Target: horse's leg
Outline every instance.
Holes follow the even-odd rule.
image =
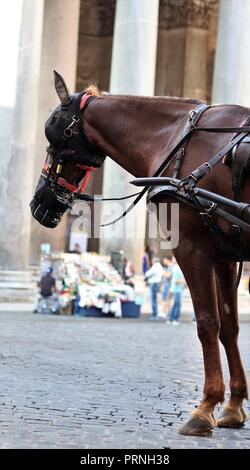
[[[242,364],[238,344],[238,335],[239,329],[237,305],[237,292],[235,288],[236,282],[236,263],[232,262],[228,263],[216,263],[215,266],[218,294],[219,313],[221,322],[220,339],[225,349],[228,361],[230,373],[230,398],[228,403],[225,407],[221,417],[216,424],[220,427],[239,427],[243,425],[247,419],[247,414],[243,407],[243,400],[248,397],[246,376]]]
[[[191,292],[197,323],[198,336],[202,345],[204,361],[205,373],[204,395],[202,401],[196,410],[194,410],[190,419],[179,431],[181,434],[206,436],[211,434],[212,430],[216,424],[213,414],[214,408],[217,403],[224,401],[225,386],[223,378],[219,348],[219,335],[220,325],[218,309],[215,274],[212,260],[208,252],[204,251],[204,246],[199,246],[198,241],[194,242],[186,239],[181,242],[179,246],[175,251],[176,258],[183,272]]]

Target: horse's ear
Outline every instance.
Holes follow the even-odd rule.
[[[68,90],[63,78],[62,77],[62,76],[55,71],[54,72],[54,78],[55,88],[58,96],[62,104],[68,104],[70,101]]]

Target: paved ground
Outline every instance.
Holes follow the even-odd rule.
[[[15,313],[0,313],[0,358],[1,376],[0,399],[0,448],[167,448],[250,448],[250,424],[239,430],[216,429],[213,436],[208,438],[188,438],[177,433],[178,428],[187,417],[202,395],[203,370],[201,352],[193,324],[167,325],[163,323],[134,320],[92,319],[45,316],[19,312]],[[241,347],[249,375],[250,324],[244,323],[241,330]]]

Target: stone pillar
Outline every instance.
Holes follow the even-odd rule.
[[[100,90],[106,91],[109,89],[113,33],[116,0],[91,0],[91,3],[81,0],[78,50],[76,87],[79,92],[92,83],[96,84]],[[103,168],[102,168],[92,174],[89,181],[87,191],[90,194],[102,194]],[[88,251],[99,252],[99,238],[89,237],[88,242]],[[94,206],[90,205],[91,209]]]
[[[214,37],[216,34],[216,24],[218,0],[160,0],[156,75],[155,94],[161,96],[167,96],[188,97],[209,100],[211,95],[211,84],[212,80],[210,71],[213,66],[214,46]],[[162,250],[160,242],[160,237],[156,240],[147,237],[146,242],[153,250],[161,255],[171,255],[168,251]]]
[[[158,53],[157,57],[156,90],[156,95],[181,96],[206,100],[210,94],[209,71],[210,66],[212,41],[209,40],[213,34],[216,23],[211,21],[218,4],[218,0],[161,0],[160,4],[159,21]]]
[[[77,76],[76,87],[79,92],[85,87],[92,83],[96,84],[102,90],[108,90],[109,86],[112,48],[112,40],[114,25],[115,4],[116,0],[91,0],[91,2],[84,0],[81,1],[79,33],[77,68]]]
[[[219,23],[215,61],[213,92],[212,98],[214,103],[229,103],[242,105],[250,107],[250,30],[249,26],[250,22],[250,4],[249,0],[220,0]]]
[[[159,0],[117,0],[115,20],[110,87],[110,92],[115,94],[154,95],[155,73]],[[140,269],[145,237],[146,213],[145,200],[127,216],[126,223],[127,235],[135,232],[139,233],[140,238],[124,238],[123,221],[117,223],[116,227],[104,229],[101,236],[101,252],[108,254],[114,250],[123,250],[125,255],[133,260],[138,270]],[[135,190],[128,184],[132,177],[111,160],[106,160],[104,171],[103,193],[105,197],[122,196]],[[112,230],[116,233],[116,238],[111,238]],[[118,213],[123,209],[117,208]]]
[[[0,239],[1,243],[0,258],[0,267],[7,269],[24,269],[28,266],[29,252],[30,223],[31,217],[29,207],[29,203],[32,196],[33,182],[34,150],[38,104],[37,100],[40,68],[40,58],[42,30],[44,0],[23,0],[23,7],[18,56],[16,98],[14,112],[14,119],[12,131],[12,143],[10,155],[3,153],[0,158],[5,160],[5,165],[2,165],[3,171],[0,176],[1,221],[0,228]]]
[[[243,105],[250,108],[250,30],[249,26],[250,22],[250,4],[249,0],[220,0],[219,17],[218,31],[214,73],[212,100],[216,104],[223,103]],[[246,270],[250,268],[250,263],[245,263]]]
[[[75,91],[77,56],[80,6],[80,0],[45,0],[41,68],[39,91],[39,108],[37,124],[36,151],[34,157],[35,161],[34,182],[34,188],[37,183],[43,162],[46,155],[46,147],[48,144],[44,134],[44,123],[54,108],[59,105],[59,101],[54,86],[53,69],[57,71],[64,77],[71,93]],[[57,228],[53,229],[43,228],[37,221],[32,220],[30,259],[31,263],[37,263],[40,255],[40,243],[50,243],[53,250],[65,250],[65,243],[67,220],[66,214]]]

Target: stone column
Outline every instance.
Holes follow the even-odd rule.
[[[160,4],[158,49],[157,60],[156,87],[156,94],[162,95],[186,97],[201,99],[206,100],[210,95],[209,72],[212,45],[210,39],[213,34],[215,24],[211,20],[217,8],[218,0],[161,0]]]
[[[113,43],[110,92],[115,94],[154,95],[155,73],[158,21],[159,0],[117,0]],[[124,238],[123,222],[118,222],[115,228],[109,228],[102,230],[100,251],[107,254],[114,250],[123,250],[125,255],[133,260],[139,271],[144,247],[146,218],[145,200],[126,217],[126,230],[128,235],[134,232],[139,233],[139,238]],[[106,160],[104,171],[103,193],[106,197],[121,196],[135,191],[129,184],[132,175],[127,173],[111,160]],[[115,238],[112,238],[112,230],[114,230]],[[117,213],[123,209],[117,207]]]
[[[35,162],[34,181],[34,187],[37,183],[42,165],[46,155],[46,151],[47,141],[44,134],[44,123],[54,108],[59,105],[59,101],[54,86],[53,69],[57,71],[64,77],[71,93],[75,91],[78,39],[80,6],[80,0],[45,0],[41,68],[39,91],[39,109],[37,121],[36,151],[34,157]],[[32,263],[37,263],[40,255],[40,243],[50,243],[53,250],[65,250],[65,242],[67,221],[67,217],[65,214],[57,229],[52,229],[44,228],[34,220],[32,220],[30,259]]]
[[[40,60],[43,14],[44,0],[23,0],[23,7],[18,56],[16,99],[14,111],[14,119],[12,131],[12,143],[10,155],[6,154],[1,155],[1,159],[5,159],[5,165],[0,165],[4,168],[0,176],[0,190],[1,210],[0,239],[1,243],[0,258],[0,267],[8,269],[24,269],[28,266],[29,250],[30,222],[31,218],[29,207],[29,203],[32,196],[34,157],[34,148],[36,128],[38,104],[37,100],[40,68]]]
[[[91,0],[91,4],[83,0],[81,2],[79,33],[76,86],[77,91],[81,91],[91,83],[97,84],[100,90],[106,91],[109,89],[113,35],[116,0]],[[87,192],[90,194],[102,194],[103,168],[102,168],[92,174],[88,183]],[[88,242],[88,251],[99,252],[99,238],[89,237]],[[91,209],[94,206],[90,205]]]
[[[250,22],[250,4],[249,0],[220,0],[219,23],[215,63],[213,90],[212,98],[214,103],[233,103],[250,107],[250,30],[249,26]]]

